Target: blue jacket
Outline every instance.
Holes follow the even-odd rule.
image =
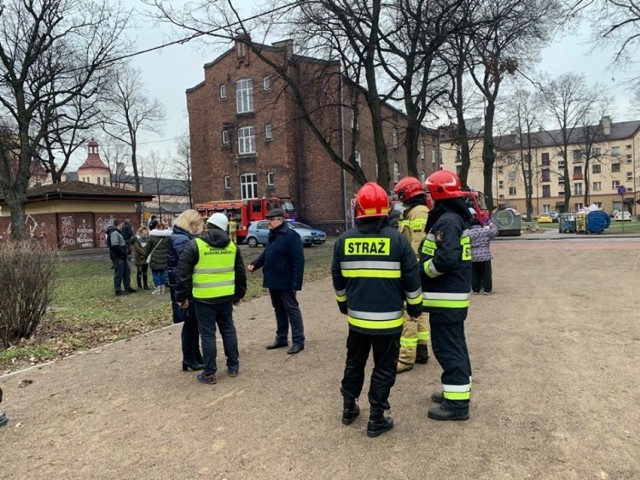
[[[176,269],[180,255],[189,242],[195,238],[196,236],[179,227],[175,226],[173,228],[173,233],[170,238],[169,245],[167,251],[167,270],[169,282],[170,285],[175,286],[176,282],[175,277]]]
[[[302,242],[299,235],[291,229],[286,222],[270,232],[267,243],[263,252],[252,264],[256,270],[264,266],[263,288],[279,290],[301,290],[304,276],[304,255]]]

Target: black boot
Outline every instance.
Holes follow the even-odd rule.
[[[149,286],[148,287],[148,282],[147,275],[145,274],[143,274],[142,278],[143,280],[144,290],[151,290]]]
[[[376,437],[386,432],[390,431],[393,427],[393,421],[391,417],[385,417],[383,409],[376,409],[372,408],[370,412],[370,416],[367,428],[367,437]]]
[[[430,397],[432,402],[437,403],[442,403],[444,400],[444,395],[442,391],[440,391],[432,393],[431,397]]]
[[[429,409],[427,414],[428,418],[441,421],[463,421],[469,419],[469,414],[468,410],[455,410],[445,409],[441,407],[443,406],[440,406]]]
[[[138,290],[142,290],[142,275],[140,271],[138,271],[136,277]]]
[[[359,407],[354,399],[346,399],[345,397],[343,406],[342,423],[344,425],[350,425],[358,416],[360,412]]]
[[[421,364],[427,364],[429,359],[428,350],[426,345],[421,345],[420,343],[417,347],[416,358],[416,363]]]

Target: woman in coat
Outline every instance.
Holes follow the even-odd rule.
[[[146,262],[145,250],[148,240],[149,230],[146,226],[142,226],[137,230],[137,234],[131,239],[131,244],[134,256],[134,261],[137,271],[137,285],[139,290],[150,290],[148,283],[148,265]]]
[[[172,228],[167,228],[164,223],[160,223],[157,228],[150,231],[149,240],[146,245],[144,254],[146,259],[150,255],[149,265],[151,267],[155,289],[152,294],[157,295],[164,294],[166,280],[167,260],[167,253],[169,245],[169,240],[173,232]]]
[[[182,213],[174,222],[173,233],[170,238],[167,256],[167,269],[172,303],[173,323],[184,322],[181,335],[183,360],[182,365],[183,371],[192,370],[203,370],[204,362],[200,347],[200,339],[198,331],[198,324],[195,313],[195,303],[191,300],[187,309],[181,308],[176,301],[176,269],[180,255],[186,246],[202,229],[202,219],[196,210],[189,209]]]

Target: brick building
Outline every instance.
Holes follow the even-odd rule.
[[[204,66],[204,81],[187,90],[193,181],[193,195],[195,204],[215,200],[247,199],[265,197],[288,197],[294,200],[300,219],[331,231],[343,231],[351,222],[351,201],[360,186],[333,161],[322,143],[303,119],[292,88],[277,74],[277,69],[260,58],[241,41],[236,40],[235,46]],[[268,45],[251,44],[277,66],[285,65],[289,76],[295,76],[300,93],[304,97],[309,113],[327,145],[344,158],[354,155],[369,180],[376,180],[377,169],[370,115],[363,100],[356,102],[357,108],[345,107],[341,99],[353,98],[353,90],[341,76],[339,64],[293,54],[293,41],[288,40]],[[392,181],[398,181],[407,171],[402,134],[406,124],[404,114],[385,104],[383,111]],[[438,137],[435,131],[423,128],[419,144],[418,169],[423,180],[437,168]],[[361,111],[354,130],[354,110]]]

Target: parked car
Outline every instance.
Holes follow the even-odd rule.
[[[537,223],[554,223],[554,219],[551,213],[541,213],[538,217]]]
[[[326,242],[326,233],[321,230],[313,228],[303,223],[295,221],[288,221],[289,226],[301,237],[302,242],[305,247],[309,247],[313,245],[319,245]],[[260,245],[266,245],[269,233],[267,220],[253,221],[249,227],[246,240],[249,247],[254,248]]]
[[[613,216],[614,221],[630,221],[632,220],[630,212],[626,211],[619,211]]]

